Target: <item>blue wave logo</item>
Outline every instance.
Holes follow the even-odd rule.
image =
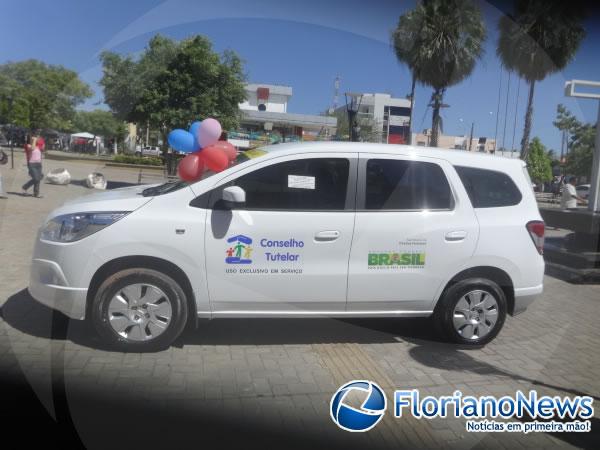
[[[364,380],[354,380],[339,388],[338,390],[332,397],[330,405],[330,414],[333,421],[341,428],[347,431],[354,432],[364,432],[373,428],[382,418],[385,412],[387,404],[387,400],[383,391],[376,383]],[[345,402],[349,394],[357,391],[362,396],[366,397],[359,409],[349,405]]]

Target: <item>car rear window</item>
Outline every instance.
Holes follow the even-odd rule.
[[[522,198],[522,195],[515,183],[507,174],[496,171],[476,168],[459,166],[454,166],[466,190],[474,208],[504,207],[519,204]]]

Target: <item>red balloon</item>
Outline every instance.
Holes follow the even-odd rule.
[[[180,162],[178,166],[178,174],[180,178],[184,181],[193,182],[199,180],[202,174],[204,167],[204,162],[198,153],[191,153],[184,157]]]
[[[236,159],[237,155],[237,151],[235,147],[230,143],[227,141],[218,141],[212,146],[218,148],[225,152],[230,162]]]
[[[222,150],[218,148],[214,145],[209,145],[211,146],[204,147],[199,153],[207,168],[215,172],[219,172],[227,168],[229,164],[229,160],[227,154]]]

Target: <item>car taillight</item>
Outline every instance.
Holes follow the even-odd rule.
[[[544,243],[545,229],[545,225],[543,221],[531,221],[527,223],[526,227],[539,254],[542,255],[543,253]]]

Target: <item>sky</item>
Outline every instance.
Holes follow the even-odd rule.
[[[91,1],[73,0],[0,0],[0,11],[5,19],[0,29],[0,63],[36,58],[50,64],[59,64],[76,71],[96,92],[94,98],[81,105],[82,109],[106,108],[98,81],[103,76],[98,56],[104,49],[128,55],[140,53],[154,34],[159,33],[179,40],[198,33],[207,36],[218,53],[228,49],[236,51],[244,61],[248,82],[292,85],[293,96],[288,106],[288,112],[317,114],[332,106],[335,76],[341,77],[338,107],[344,104],[343,92],[381,92],[403,97],[410,92],[410,71],[397,61],[388,39],[401,14],[414,6],[414,1],[366,0],[166,0]],[[488,30],[484,54],[470,77],[447,90],[444,102],[451,106],[443,110],[444,134],[468,134],[473,123],[475,136],[498,137],[498,146],[517,147],[521,137],[526,103],[527,86],[512,73],[509,86],[507,72],[503,71],[495,52],[498,19],[511,5],[498,1],[478,1]],[[586,21],[587,36],[572,62],[562,71],[552,75],[536,85],[532,136],[539,136],[547,147],[560,150],[560,134],[552,124],[558,103],[563,103],[584,122],[595,122],[598,112],[598,102],[564,97],[564,82],[571,79],[600,80],[600,21],[595,15]],[[431,127],[431,110],[428,106],[432,88],[419,86],[416,93],[414,131]]]

